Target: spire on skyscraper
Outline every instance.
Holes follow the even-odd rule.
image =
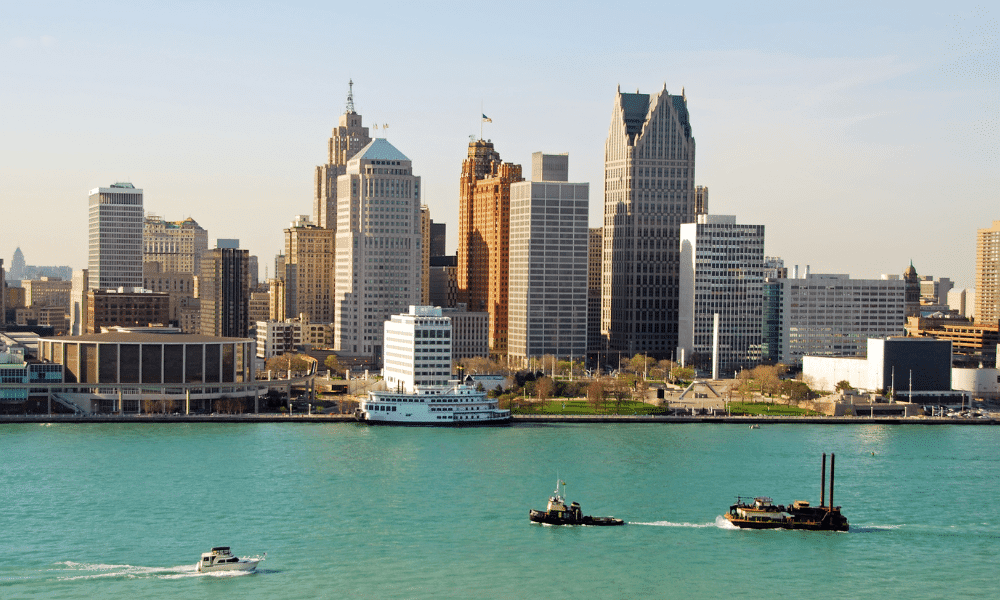
[[[347,97],[347,102],[346,107],[345,114],[354,114],[356,113],[354,105],[353,96],[353,81],[349,79],[349,91]]]

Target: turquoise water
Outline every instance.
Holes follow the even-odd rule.
[[[1000,427],[768,425],[757,431],[742,425],[542,425],[492,429],[368,428],[351,424],[57,425],[0,425],[0,598],[526,598],[979,598],[1000,596],[998,545],[1000,541],[1000,468],[996,457]],[[737,494],[771,495],[776,501],[818,500],[821,452],[837,453],[836,500],[852,523],[851,533],[733,530],[719,520]],[[567,495],[589,514],[621,516],[629,524],[620,528],[536,526],[527,521],[528,508],[543,508],[557,475],[568,482]],[[258,573],[247,575],[196,574],[193,563],[213,545],[231,545],[238,555],[268,554]]]

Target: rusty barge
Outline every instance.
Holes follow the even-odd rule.
[[[835,455],[831,454],[829,504],[825,503],[826,454],[824,452],[822,460],[821,489],[820,503],[818,507],[811,506],[808,501],[795,501],[789,506],[774,505],[770,497],[755,497],[750,503],[748,498],[738,496],[735,504],[731,505],[729,511],[724,517],[736,527],[751,529],[793,529],[819,531],[849,531],[849,522],[841,512],[841,506],[834,506],[834,485]]]

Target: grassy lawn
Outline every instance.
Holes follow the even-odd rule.
[[[751,415],[774,416],[807,416],[820,415],[821,413],[793,406],[782,404],[759,402],[729,402],[729,408],[731,415]]]
[[[590,402],[583,400],[548,400],[543,402],[522,400],[516,400],[513,410],[513,414],[556,414],[579,415],[612,414],[658,414],[666,412],[664,408],[640,402],[634,402],[630,401],[622,402],[619,409],[614,402],[606,402],[598,411]]]

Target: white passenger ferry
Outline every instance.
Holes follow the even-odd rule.
[[[478,426],[505,425],[511,423],[511,414],[509,410],[499,408],[498,400],[487,398],[486,391],[478,391],[471,385],[456,382],[450,386],[428,386],[416,388],[415,393],[403,393],[387,391],[370,391],[367,397],[361,401],[355,415],[359,421],[371,424],[439,426]]]

